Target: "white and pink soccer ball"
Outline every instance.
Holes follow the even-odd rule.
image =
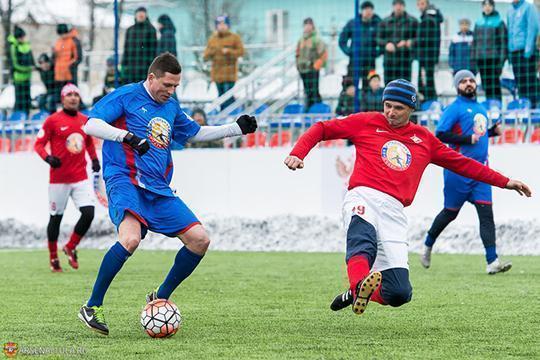
[[[181,315],[176,305],[170,301],[165,299],[156,299],[146,305],[141,314],[141,324],[146,333],[151,337],[156,338],[160,338],[173,336],[178,330],[182,322]]]

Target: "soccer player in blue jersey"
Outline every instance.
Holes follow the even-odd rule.
[[[480,236],[484,245],[487,264],[487,274],[494,274],[507,271],[512,267],[511,262],[501,262],[497,256],[495,240],[495,228],[492,205],[492,190],[490,185],[463,177],[455,173],[444,169],[444,208],[437,216],[427,234],[421,259],[421,264],[426,268],[430,267],[432,250],[437,238],[450,222],[456,218],[461,208],[466,201],[473,203],[476,208],[480,224]],[[468,70],[459,70],[454,77],[454,84],[458,93],[457,99],[444,111],[436,131],[436,136],[442,141],[449,144],[452,148],[466,156],[474,159],[483,164],[487,164],[489,137],[500,135],[501,131],[498,123],[487,129],[488,120],[487,113],[483,106],[477,102],[476,97],[477,86],[474,74]]]
[[[193,272],[205,254],[210,242],[207,232],[184,202],[174,194],[170,187],[173,165],[170,147],[172,140],[183,145],[187,142],[210,141],[254,132],[257,127],[256,118],[244,114],[233,123],[220,126],[200,126],[182,111],[178,102],[171,98],[181,79],[181,66],[172,54],[166,53],[155,58],[148,70],[147,79],[138,83],[128,84],[107,95],[95,105],[84,128],[87,134],[104,139],[103,152],[103,174],[107,190],[110,218],[117,227],[119,240],[106,253],[101,264],[90,298],[81,308],[78,316],[89,328],[107,336],[110,332],[104,318],[102,303],[106,292],[113,279],[136,249],[148,230],[180,239],[184,245],[177,254],[172,267],[161,285],[147,295],[147,302],[157,299],[168,299],[181,282]]]

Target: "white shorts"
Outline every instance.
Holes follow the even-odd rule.
[[[68,199],[71,195],[72,200],[77,208],[88,206],[94,206],[94,196],[91,182],[87,179],[76,183],[60,184],[49,184],[49,207],[50,215],[62,215],[66,207]]]
[[[347,231],[353,215],[357,215],[374,226],[377,236],[377,253],[373,266],[373,270],[380,271],[392,268],[409,268],[408,261],[407,218],[403,211],[404,207],[398,200],[389,195],[374,189],[366,187],[357,187],[348,191],[345,196],[342,210],[344,229]]]

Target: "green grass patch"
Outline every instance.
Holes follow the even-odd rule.
[[[0,251],[0,267],[2,276],[0,318],[0,343],[16,342],[21,349],[43,353],[39,359],[85,358],[90,359],[446,359],[489,359],[540,358],[539,332],[540,328],[540,257],[512,257],[514,267],[509,273],[486,276],[483,256],[434,254],[432,269],[425,270],[419,266],[417,255],[411,254],[411,278],[414,290],[412,302],[398,309],[371,303],[363,316],[356,316],[348,309],[335,313],[329,310],[329,302],[347,286],[343,254],[210,252],[195,272],[171,297],[182,313],[184,327],[171,339],[152,339],[144,334],[139,324],[139,315],[144,303],[144,295],[161,282],[173,262],[175,251],[138,251],[126,264],[111,286],[105,299],[105,315],[111,332],[106,338],[88,330],[77,318],[78,308],[88,298],[104,251],[82,250],[80,254],[80,270],[54,274],[49,271],[47,251]],[[67,267],[67,261],[62,257],[62,266]]]

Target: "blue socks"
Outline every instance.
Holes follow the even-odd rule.
[[[425,240],[425,245],[429,247],[433,247],[434,244],[436,240],[436,238],[432,238],[429,234],[430,233],[428,233]]]
[[[102,261],[93,289],[91,296],[87,303],[87,306],[101,306],[106,292],[112,281],[123,265],[131,255],[119,242],[116,242],[105,255]]]
[[[203,257],[192,252],[184,246],[177,253],[174,264],[166,278],[157,291],[157,297],[160,299],[168,299],[176,288],[180,285],[180,283],[190,275],[198,265]]]
[[[489,264],[496,260],[498,256],[497,255],[495,246],[485,247],[485,254],[487,263]]]

